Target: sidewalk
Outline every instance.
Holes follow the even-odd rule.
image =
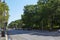
[[[6,40],[6,37],[0,37],[0,40]]]
[[[6,37],[1,37],[1,33],[0,36],[0,40],[8,40],[7,37],[6,33],[5,36]]]

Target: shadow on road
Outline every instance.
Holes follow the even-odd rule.
[[[24,34],[34,35],[41,36],[55,36],[53,37],[58,36],[60,36],[60,33],[58,32],[53,32],[43,31],[43,32],[35,30],[35,31],[28,30],[30,31],[26,30],[9,30],[8,33],[8,35],[13,35]]]

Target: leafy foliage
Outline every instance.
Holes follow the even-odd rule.
[[[8,22],[9,15],[8,11],[9,11],[8,5],[6,3],[0,2],[0,26],[3,27],[4,23],[4,22]]]
[[[60,1],[58,0],[38,0],[37,4],[35,5],[28,5],[24,6],[24,12],[22,16],[22,20],[21,18],[22,22],[22,24],[23,24],[25,25],[21,27],[26,28],[30,29],[28,28],[33,29],[42,29],[46,30],[51,29],[60,28]]]

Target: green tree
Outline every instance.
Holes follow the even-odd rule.
[[[8,28],[22,28],[23,25],[22,20],[18,19],[20,20],[13,21],[9,24]]]
[[[8,11],[9,11],[8,5],[6,3],[0,2],[0,22],[1,26],[4,22],[4,21],[8,22],[9,15]]]
[[[22,18],[20,22],[18,21],[16,21],[14,22],[19,24],[17,25],[22,24],[22,28],[33,29],[42,29],[42,31],[45,30],[51,29],[50,30],[57,28],[60,28],[60,1],[58,0],[38,0],[37,4],[35,5],[28,5],[24,6],[24,12],[22,16]]]
[[[4,30],[1,31],[2,35],[0,36],[4,37],[5,35],[5,31],[7,30],[5,30],[7,26],[9,15],[8,11],[9,11],[8,5],[6,3],[2,2],[0,2],[0,27]]]

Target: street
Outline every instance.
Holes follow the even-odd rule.
[[[9,30],[8,32],[8,36],[9,40],[60,40],[60,33],[56,32],[45,32],[33,31],[21,30]]]

